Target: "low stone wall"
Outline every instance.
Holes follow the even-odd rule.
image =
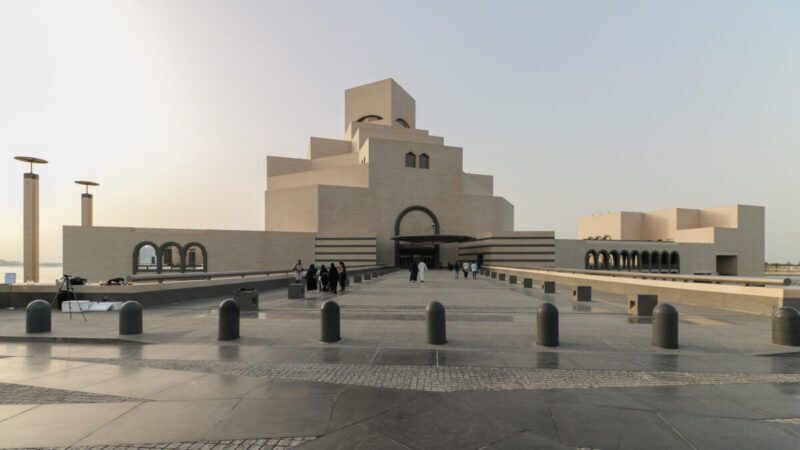
[[[764,315],[771,315],[775,309],[785,306],[800,308],[800,289],[785,289],[778,287],[757,287],[685,282],[608,277],[596,275],[576,274],[541,270],[518,269],[492,266],[488,268],[494,271],[516,275],[523,278],[533,278],[540,282],[546,280],[569,286],[591,286],[593,290],[618,294],[654,294],[659,296],[660,301],[688,304],[712,308]]]
[[[80,300],[94,300],[107,299],[111,301],[121,301],[134,300],[140,302],[144,307],[230,295],[232,297],[234,290],[242,288],[255,289],[261,291],[285,288],[295,279],[291,275],[261,276],[226,278],[207,280],[185,281],[158,283],[140,283],[124,286],[106,286],[96,285],[74,286],[74,291]],[[19,284],[15,285],[0,285],[0,309],[11,307],[24,308],[31,300],[42,299],[49,302],[56,298],[58,286],[54,285],[34,285]],[[367,272],[371,273],[378,270],[387,271],[387,269],[373,267],[361,269],[348,269],[348,274],[352,275]]]

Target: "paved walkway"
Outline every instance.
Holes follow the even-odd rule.
[[[576,307],[563,287],[554,296],[488,279],[453,280],[450,273],[432,272],[424,286],[407,282],[407,275],[401,272],[357,285],[336,299],[341,305],[343,341],[332,345],[318,342],[320,294],[310,294],[306,300],[289,300],[282,291],[261,294],[261,311],[242,315],[240,341],[216,342],[218,298],[145,310],[145,334],[118,343],[116,313],[92,313],[83,318],[54,312],[53,332],[31,339],[24,334],[24,311],[0,311],[0,406],[0,447],[75,447],[114,446],[130,448],[178,447],[185,448],[382,448],[796,448],[800,439],[800,351],[771,344],[769,318],[677,305],[681,313],[681,349],[670,351],[650,347],[651,324],[628,321],[622,297],[597,292],[591,305]],[[554,301],[561,313],[561,346],[554,350],[535,346],[535,311],[543,301]],[[425,344],[424,306],[435,299],[447,306],[448,345],[432,346]]]

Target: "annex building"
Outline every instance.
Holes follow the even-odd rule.
[[[77,226],[64,226],[64,271],[95,281],[147,272],[216,272],[289,269],[297,259],[316,264],[343,261],[351,267],[376,265],[407,266],[413,258],[425,260],[432,268],[458,260],[475,260],[482,264],[522,267],[545,267],[761,275],[764,261],[764,211],[762,207],[740,206],[699,210],[676,209],[651,213],[616,213],[582,218],[578,240],[557,240],[553,231],[515,231],[513,204],[494,194],[492,175],[466,173],[463,169],[463,148],[446,145],[444,138],[417,127],[415,99],[391,78],[350,89],[345,91],[345,118],[343,139],[310,137],[306,159],[267,156],[267,189],[265,193],[265,223],[263,231],[239,231]]]

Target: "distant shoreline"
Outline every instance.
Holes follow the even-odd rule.
[[[0,261],[0,267],[22,267],[24,263],[16,261],[6,261],[2,260],[4,261]],[[40,267],[58,267],[62,266],[62,263],[54,262],[44,262],[39,264]]]

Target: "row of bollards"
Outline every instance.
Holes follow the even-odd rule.
[[[219,307],[218,341],[237,340],[240,336],[240,308],[234,300],[229,299],[223,301]],[[341,317],[340,308],[337,302],[333,300],[328,300],[323,303],[320,309],[321,314],[320,341],[326,343],[333,343],[341,340],[341,334],[340,321]],[[442,345],[447,343],[445,309],[441,302],[433,301],[426,308],[426,325],[427,343],[435,345]]]
[[[44,300],[32,300],[26,307],[26,333],[39,333],[50,332],[52,329],[52,312],[50,304]],[[118,320],[119,335],[126,335],[141,334],[143,331],[142,307],[140,303],[135,301],[127,301],[120,307]]]
[[[662,304],[656,307],[653,315],[652,344],[655,346],[667,349],[678,349],[678,312],[671,304]],[[538,307],[537,314],[537,336],[536,343],[541,346],[550,347],[555,347],[559,346],[559,313],[557,307],[551,303],[545,302]]]

